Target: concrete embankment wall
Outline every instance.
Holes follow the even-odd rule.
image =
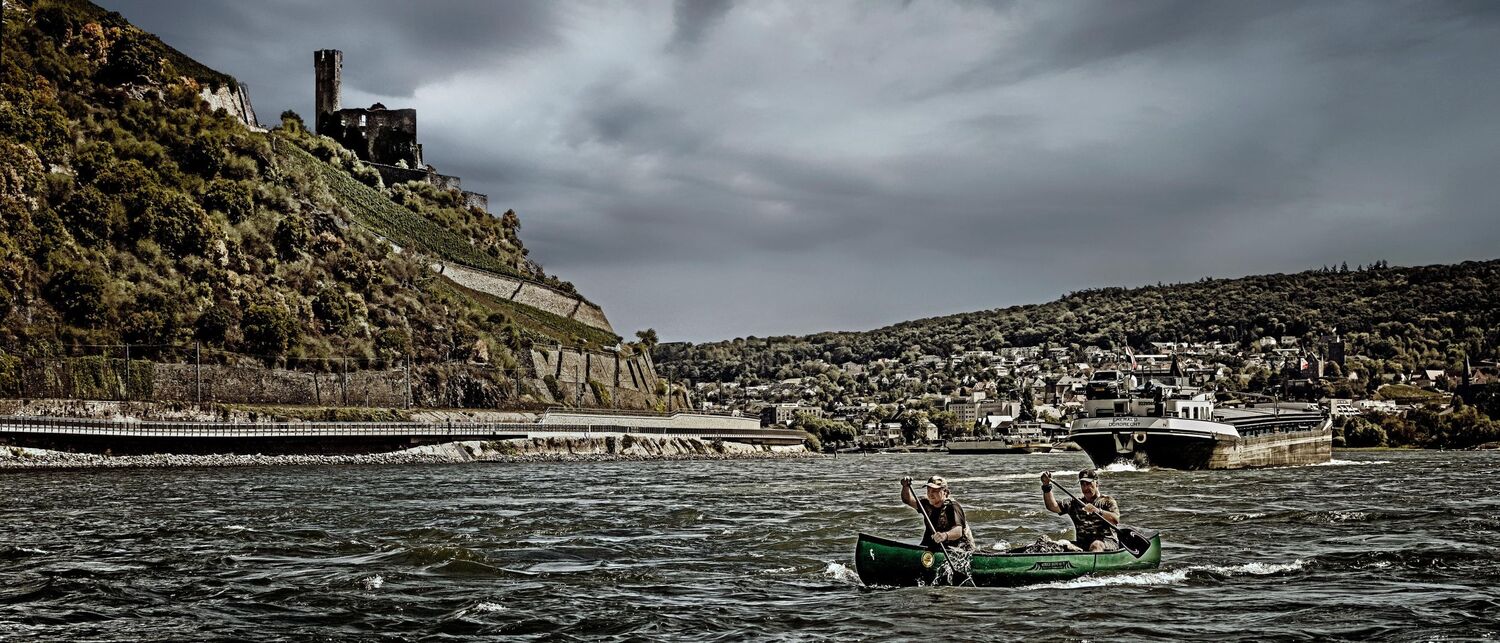
[[[599,307],[574,296],[541,284],[449,263],[434,264],[433,269],[461,286],[489,294],[496,297],[533,307],[549,313],[577,321],[612,334],[616,333]]]
[[[707,460],[815,457],[801,446],[763,446],[680,438],[635,438],[627,445],[623,439],[599,438],[573,440],[535,439],[496,441],[467,441],[428,445],[385,453],[349,454],[295,454],[289,455],[187,454],[111,455],[65,452],[23,447],[0,448],[0,469],[154,468],[177,467],[273,466],[311,465],[322,466],[346,464],[369,465],[399,465],[474,462],[576,462],[626,460]]]
[[[555,347],[533,347],[531,356],[535,379],[529,384],[544,401],[551,403],[566,403],[582,406],[645,409],[652,408],[661,398],[656,394],[659,381],[649,356],[644,354],[624,356],[617,353]],[[548,375],[557,382],[561,395],[554,395],[545,382]],[[609,393],[610,400],[602,400],[595,391],[595,385]]]
[[[567,425],[627,425],[636,427],[669,429],[684,428],[718,429],[727,431],[756,430],[761,429],[759,418],[687,413],[678,413],[667,416],[645,415],[614,415],[599,413],[574,413],[566,411],[549,410],[541,417],[541,424],[548,425],[556,424]]]

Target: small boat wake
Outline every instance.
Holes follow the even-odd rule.
[[[1347,460],[1331,459],[1330,461],[1322,463],[1311,464],[1305,466],[1315,467],[1338,466],[1363,466],[1393,464],[1391,460],[1371,460],[1365,461]]]
[[[1231,566],[1211,565],[1194,565],[1178,569],[1090,576],[1063,581],[1028,586],[1028,589],[1078,589],[1099,587],[1175,585],[1194,580],[1216,580],[1237,576],[1266,576],[1297,572],[1305,567],[1305,562],[1299,559],[1288,563],[1267,563],[1257,562]]]
[[[1033,481],[1039,479],[1043,471],[1030,472],[1032,473],[1016,473],[992,476],[981,476],[961,478],[950,478],[949,483],[974,482],[988,482],[1022,480]],[[1106,466],[1098,468],[1097,471],[1108,473],[1145,473],[1155,470],[1149,466],[1140,466],[1130,462],[1117,462]],[[1053,478],[1060,481],[1070,479],[1078,474],[1078,470],[1052,470]]]
[[[1392,464],[1391,460],[1348,460],[1332,459],[1326,462],[1278,467],[1271,467],[1271,469],[1289,469],[1319,467],[1365,466],[1382,465]]]

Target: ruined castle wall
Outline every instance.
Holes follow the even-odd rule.
[[[431,184],[441,189],[452,190],[462,192],[460,177],[436,173],[432,173],[427,176],[426,180]]]
[[[380,174],[386,186],[412,181],[425,182],[442,189],[460,191],[467,199],[470,193],[461,191],[461,177],[446,175],[421,169],[405,168],[384,163],[368,162],[368,164]]]
[[[600,308],[568,294],[537,283],[453,264],[436,264],[431,268],[462,286],[539,309],[560,316],[576,320],[592,327],[615,333]]]
[[[464,201],[466,206],[480,209],[489,212],[489,205],[487,195],[468,191],[462,191]]]
[[[411,167],[421,167],[422,161],[417,139],[415,109],[344,109],[333,113],[322,133],[333,138],[367,162],[395,165],[401,160]]]
[[[389,186],[414,181],[428,181],[428,172],[418,169],[403,168],[393,165],[370,162],[368,164],[380,174],[385,185]]]

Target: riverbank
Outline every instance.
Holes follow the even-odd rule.
[[[472,462],[504,463],[717,460],[742,460],[818,457],[801,446],[768,446],[677,437],[663,438],[624,436],[595,438],[540,438],[487,441],[450,442],[382,453],[339,455],[295,454],[291,455],[189,454],[113,455],[74,453],[20,447],[0,447],[0,470],[205,467],[450,464]]]
[[[542,415],[539,411],[501,411],[481,409],[394,409],[324,406],[240,405],[212,403],[137,402],[62,399],[0,399],[0,415],[114,420],[127,418],[138,420],[239,423],[282,422],[534,422]]]

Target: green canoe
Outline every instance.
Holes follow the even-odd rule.
[[[1126,550],[1099,553],[1083,552],[1041,553],[1001,552],[971,554],[969,562],[973,583],[978,586],[1001,586],[1069,579],[1097,572],[1155,568],[1160,564],[1161,543],[1159,535],[1151,535],[1149,548],[1138,559]],[[964,581],[962,558],[955,556],[959,574],[950,574],[943,552],[929,552],[919,545],[900,542],[860,533],[856,547],[856,572],[866,586],[956,585]]]

